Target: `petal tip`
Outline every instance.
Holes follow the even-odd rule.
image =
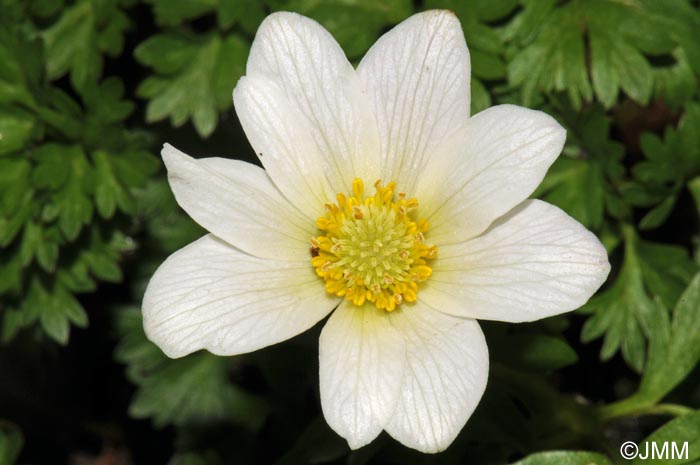
[[[186,156],[185,154],[170,144],[165,142],[161,151],[161,156],[168,169],[170,169],[173,162],[177,159],[181,159]]]

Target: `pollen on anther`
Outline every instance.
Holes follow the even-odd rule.
[[[378,179],[374,184],[375,192],[373,196],[364,197],[364,183],[359,178],[352,182],[352,195],[336,194],[337,204],[326,204],[326,214],[318,218],[316,224],[322,234],[311,239],[311,261],[318,276],[324,279],[327,292],[343,297],[359,307],[370,301],[378,308],[393,311],[404,302],[414,302],[417,296],[418,284],[428,279],[433,272],[428,262],[437,257],[437,246],[425,243],[429,226],[426,220],[415,221],[411,216],[418,206],[418,199],[410,198],[403,192],[395,193],[396,184],[392,182],[384,185]]]

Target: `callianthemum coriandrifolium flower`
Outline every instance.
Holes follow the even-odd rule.
[[[407,446],[426,452],[442,451],[452,442],[474,410],[486,387],[489,354],[476,318],[515,322],[530,321],[577,309],[597,290],[610,271],[606,252],[595,236],[558,208],[537,200],[527,200],[563,147],[566,131],[545,113],[510,105],[495,106],[470,118],[470,61],[463,33],[456,17],[448,11],[429,11],[411,17],[380,38],[355,70],[331,35],[313,20],[291,13],[274,13],[261,24],[249,55],[246,73],[234,89],[234,105],[245,131],[265,170],[241,161],[213,158],[195,160],[166,144],[162,153],[176,200],[209,234],[172,255],[154,274],[142,303],[147,336],[173,358],[203,349],[225,356],[250,352],[300,334],[331,313],[320,337],[320,391],[323,413],[330,426],[355,449],[369,443],[383,430]]]

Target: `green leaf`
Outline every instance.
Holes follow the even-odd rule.
[[[517,1],[510,0],[492,1],[492,2],[481,0],[466,2],[459,0],[430,0],[425,5],[426,9],[447,9],[453,11],[461,21],[470,52],[472,73],[474,77],[486,81],[500,81],[506,78],[507,70],[504,58],[504,50],[502,38],[495,29],[486,23],[502,20],[512,13],[517,5]],[[479,93],[478,86],[474,86],[476,80],[472,79],[472,114],[491,105],[484,106],[477,101],[474,105],[475,93],[475,87]]]
[[[202,37],[181,36],[166,34],[152,37],[137,47],[135,54],[137,59],[143,64],[153,68],[158,73],[142,82],[137,91],[140,96],[149,99],[146,111],[146,119],[150,122],[158,121],[169,117],[172,124],[177,127],[183,124],[191,118],[199,134],[205,137],[211,134],[215,128],[218,120],[218,111],[231,107],[231,92],[239,77],[243,75],[249,44],[236,35],[224,37],[215,34]]]
[[[16,425],[0,419],[0,464],[7,465],[14,465],[16,462],[22,449],[24,440],[21,431]]]
[[[143,331],[140,311],[121,309],[117,314],[117,325],[123,339],[115,351],[115,359],[128,365],[127,372],[130,380],[139,386],[128,411],[134,418],[150,418],[158,428],[168,424],[187,425],[226,420],[252,430],[258,430],[267,414],[268,408],[262,400],[228,381],[228,370],[235,359],[219,357],[206,352],[199,352],[180,359],[169,359],[157,347],[147,340]]]
[[[157,24],[161,26],[175,26],[187,20],[193,19],[203,15],[215,8],[218,2],[217,0],[147,0],[153,7],[153,11],[155,15]]]
[[[554,451],[550,452],[544,452],[533,454],[524,459],[517,462],[511,465],[612,465],[612,462],[606,457],[600,454],[592,452],[572,451]]]
[[[522,102],[526,105],[532,102],[536,92],[567,91],[574,107],[579,108],[582,100],[589,101],[593,95],[586,71],[584,42],[580,32],[581,28],[582,15],[579,2],[572,2],[548,14],[545,21],[536,28],[542,32],[530,43],[511,59],[508,65],[509,83],[522,89]],[[518,31],[510,33],[514,35],[519,35]]]
[[[348,443],[332,430],[330,428],[323,417],[316,417],[307,427],[298,438],[295,443],[276,463],[276,465],[318,464],[332,462],[339,459],[348,453]]]
[[[112,230],[106,233],[98,228],[92,227],[89,234],[88,245],[79,252],[79,259],[93,275],[101,280],[111,282],[120,282],[123,277],[122,272],[119,266],[119,260],[122,254],[126,252],[133,251],[134,247],[133,241],[117,230]]]
[[[633,172],[636,178],[643,182],[665,183],[692,177],[700,173],[700,113],[700,104],[692,102],[686,106],[685,113],[677,128],[666,128],[663,141],[654,134],[644,133],[640,139],[642,150],[646,159],[636,165]]]
[[[201,454],[192,452],[175,454],[168,463],[168,465],[221,465],[222,461],[216,452],[212,451],[208,451]]]
[[[242,18],[245,17],[251,6],[257,6],[257,9],[260,9],[260,3],[255,0],[221,0],[217,10],[217,14],[219,21],[219,25],[223,28],[229,28]]]
[[[68,343],[71,322],[80,327],[87,327],[87,316],[84,310],[73,296],[60,286],[54,286],[50,288],[46,288],[35,278],[30,284],[28,293],[22,305],[22,312],[31,315],[35,312],[38,316],[41,326],[48,336],[60,344],[64,345]]]
[[[0,107],[0,156],[18,151],[24,147],[31,138],[35,124],[34,117],[26,111],[10,107]]]
[[[471,102],[470,106],[472,115],[477,113],[490,107],[492,103],[490,94],[484,85],[478,79],[472,78],[471,85]]]
[[[563,338],[538,334],[513,335],[512,345],[518,348],[511,359],[514,365],[538,371],[547,371],[556,370],[575,363],[579,360],[576,353]]]
[[[671,213],[677,199],[677,195],[669,195],[660,203],[650,211],[640,220],[639,224],[640,230],[647,230],[656,228],[663,224]]]
[[[355,0],[344,2],[340,2],[333,0],[272,0],[268,2],[272,11],[293,11],[315,19],[329,31],[341,46],[349,58],[353,59],[361,57],[377,39],[385,29],[409,16],[413,10],[411,2],[407,0],[387,0],[380,2],[372,0]]]
[[[226,30],[235,24],[240,21],[245,31],[253,34],[264,17],[265,13],[259,0],[146,0],[152,5],[157,24],[161,26],[175,26],[211,13],[216,12],[219,25]],[[249,29],[251,20],[256,23]]]
[[[654,332],[654,337],[650,340],[649,360],[639,389],[635,397],[648,405],[652,405],[660,400],[688,375],[697,364],[700,359],[700,309],[700,272],[695,277],[678,301],[677,305],[673,312],[673,322],[669,323],[665,313],[659,313],[664,316],[658,319],[655,323],[660,329]]]
[[[669,54],[671,63],[660,66],[653,66],[652,71],[654,83],[654,99],[661,99],[675,110],[682,106],[694,96],[696,83],[695,76],[683,49],[679,47]]]
[[[31,0],[32,12],[35,15],[41,17],[49,17],[53,15],[58,12],[63,5],[63,0]]]
[[[20,255],[23,266],[26,267],[34,257],[42,268],[46,271],[54,273],[59,253],[59,236],[55,229],[44,229],[33,221],[29,221],[25,226],[23,236],[20,245]]]
[[[545,330],[556,334],[541,333],[542,328],[534,328],[530,326],[506,327],[497,326],[488,330],[487,337],[491,344],[491,358],[493,362],[514,367],[520,370],[536,372],[548,372],[559,369],[577,362],[578,358],[576,353],[563,337],[557,334],[564,330],[567,326],[556,326],[565,324],[567,321],[554,319],[545,320],[548,325]]]
[[[92,221],[93,205],[90,199],[94,188],[93,170],[81,148],[77,146],[66,146],[55,144],[45,144],[35,151],[34,155],[41,165],[34,174],[34,183],[37,188],[55,190],[51,198],[58,211],[58,224],[65,237],[70,241],[75,240],[83,227]]]
[[[611,121],[600,106],[593,106],[581,112],[577,112],[565,102],[554,100],[554,106],[559,114],[562,123],[568,130],[567,145],[562,155],[557,159],[536,191],[534,195],[560,207],[590,229],[597,230],[603,225],[606,200],[611,194],[610,181],[616,181],[622,177],[624,170],[621,162],[624,156],[624,147],[619,142],[609,139]]]
[[[641,53],[634,46],[620,39],[616,31],[607,29],[608,25],[604,24],[599,28],[591,28],[590,34],[591,62],[591,72],[593,87],[599,100],[606,108],[611,106],[616,102],[618,89],[622,88],[631,97],[639,103],[646,104],[650,98],[653,82],[651,67]]]
[[[699,267],[690,260],[687,253],[678,247],[651,243],[639,239],[633,229],[628,226],[624,228],[625,246],[625,257],[619,276],[609,289],[590,300],[581,310],[585,313],[594,313],[583,326],[582,341],[587,342],[605,335],[600,357],[604,360],[610,359],[620,348],[625,361],[636,371],[641,372],[644,366],[646,347],[646,339],[657,337],[659,331],[664,330],[655,322],[666,317],[661,308],[652,301],[649,294],[658,295],[663,302],[672,302],[667,307],[673,306],[683,290]]]
[[[41,77],[43,68],[43,56],[40,42],[10,27],[0,27],[0,104],[18,103],[30,107],[36,104],[35,99],[30,90],[38,83]]]
[[[642,272],[645,281],[651,292],[659,297],[667,308],[673,308],[681,295],[688,285],[698,269],[698,264],[691,259],[687,250],[679,246],[654,243],[640,240],[637,244],[637,250],[641,260]]]
[[[105,151],[98,150],[90,153],[95,165],[95,204],[100,215],[104,218],[110,218],[114,215],[117,205],[125,213],[133,213],[135,206],[135,201],[129,191],[120,181],[117,177],[113,164],[113,158],[117,157]]]
[[[669,0],[662,2],[654,0],[637,0],[643,9],[649,13],[660,27],[655,30],[656,34],[649,34],[647,29],[630,24],[632,30],[637,32],[637,39],[642,39],[649,43],[660,42],[659,38],[660,34],[658,29],[662,29],[665,34],[681,47],[695,73],[700,74],[700,43],[697,39],[697,32],[700,28],[700,15],[698,9],[685,0]]]
[[[663,139],[652,133],[643,133],[639,140],[645,159],[635,164],[632,170],[635,179],[636,189],[646,195],[643,196],[627,196],[633,205],[647,207],[655,207],[645,215],[640,222],[640,229],[651,229],[661,226],[672,212],[683,185],[687,180],[700,175],[700,114],[700,104],[693,102],[687,104],[684,115],[677,128],[667,127]]]
[[[646,104],[650,99],[654,83],[654,74],[645,54],[669,54],[680,41],[669,30],[660,13],[645,2],[621,2],[613,0],[576,0],[556,3],[548,0],[524,1],[525,10],[506,27],[504,35],[513,56],[508,65],[509,83],[521,89],[524,105],[532,102],[536,93],[566,92],[575,108],[580,108],[581,102],[591,100],[594,92],[599,101],[607,108],[615,103],[620,90],[639,103]],[[587,72],[590,64],[590,79]]]
[[[700,176],[691,180],[687,183],[687,187],[691,194],[693,198],[696,208],[696,209],[700,214]]]
[[[31,166],[28,160],[21,158],[9,158],[7,159],[0,159],[0,207],[0,217],[8,217],[16,213],[27,193],[31,194],[31,184],[30,180]]]
[[[549,170],[545,179],[536,192],[535,195],[550,203],[558,206],[587,227],[593,229],[600,227],[603,219],[605,195],[604,189],[605,179],[600,165],[594,160],[586,160],[574,159],[561,156]]]
[[[121,122],[127,118],[132,112],[134,108],[134,103],[123,99],[125,90],[124,85],[120,79],[116,77],[109,77],[101,82],[97,85],[89,85],[80,90],[87,109],[88,116],[102,126]],[[104,127],[99,128],[104,130]]]
[[[652,444],[661,449],[664,445],[668,445],[668,456],[656,457],[652,460],[648,457],[646,461],[639,456],[632,463],[632,465],[642,465],[650,461],[655,464],[664,465],[679,465],[697,463],[696,460],[700,458],[700,410],[673,420],[661,427],[640,443],[640,450],[644,456],[648,446],[651,452]],[[684,450],[687,451],[687,459],[685,454]]]
[[[46,47],[46,69],[49,79],[56,79],[69,72],[73,88],[80,92],[88,84],[97,82],[102,70],[102,53],[112,56],[118,55],[123,47],[123,33],[129,26],[128,17],[117,6],[116,0],[79,0],[72,6],[64,10],[58,20],[41,34]]]
[[[0,250],[0,295],[14,291],[16,292],[20,289],[22,277],[21,271],[22,269],[22,261],[19,253],[12,254],[9,250]]]
[[[150,237],[155,241],[153,247],[168,254],[186,245],[202,235],[204,230],[184,214],[176,202],[172,192],[166,180],[162,179],[151,183],[139,192],[139,215],[147,219],[146,228]]]

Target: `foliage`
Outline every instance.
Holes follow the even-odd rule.
[[[63,344],[68,342],[70,324],[85,328],[89,319],[75,295],[95,290],[97,281],[119,282],[123,276],[118,262],[136,246],[127,233],[136,208],[135,189],[144,186],[159,165],[148,151],[143,135],[127,129],[123,124],[135,106],[124,98],[124,85],[116,75],[98,82],[102,58],[98,48],[90,51],[78,50],[76,43],[88,40],[95,32],[90,24],[77,29],[69,26],[81,15],[94,16],[89,13],[95,4],[84,2],[64,10],[54,25],[42,35],[44,44],[25,29],[33,27],[32,23],[7,24],[0,33],[0,131],[0,190],[2,202],[0,217],[0,240],[2,259],[0,294],[2,298],[2,340],[8,341],[21,329],[38,323],[46,335]],[[118,53],[122,48],[121,28],[108,28],[89,42],[102,44],[105,52]],[[76,98],[51,81],[69,71],[80,96]],[[113,22],[124,16],[105,7]],[[81,68],[89,61],[90,70]]]
[[[81,417],[84,407],[76,407],[80,433],[65,432],[72,440],[64,462],[82,433],[97,435],[95,442],[134,448],[133,462],[184,465],[243,463],[313,464],[328,463],[471,463],[488,465],[617,464],[619,445],[626,440],[689,441],[692,462],[699,460],[700,356],[700,40],[700,6],[696,0],[423,0],[28,0],[0,0],[0,356],[0,373],[16,373],[2,363],[34,357],[59,357],[64,371],[102,349],[101,362],[112,357],[126,400],[107,399],[128,410],[129,419]],[[485,397],[463,432],[445,453],[427,458],[402,447],[385,435],[360,451],[351,451],[323,422],[318,401],[317,329],[286,343],[243,357],[224,358],[201,352],[172,361],[145,338],[137,309],[149,277],[166,256],[203,233],[176,205],[155,152],[168,140],[194,154],[246,157],[249,151],[232,109],[231,90],[245,71],[245,63],[256,29],[267,14],[284,9],[315,18],[334,35],[355,65],[379,35],[417,10],[447,7],[460,18],[472,59],[472,113],[494,104],[514,103],[548,111],[568,130],[566,148],[533,195],[555,204],[596,233],[608,250],[613,268],[603,289],[577,313],[524,325],[483,324],[491,352],[492,371]],[[31,399],[12,407],[25,388],[47,380],[31,378],[0,381],[0,464],[60,462],[41,454],[47,439],[32,426]],[[47,403],[61,403],[66,390],[46,395]],[[154,441],[162,455],[142,455]],[[127,432],[144,431],[144,447]],[[93,338],[106,341],[100,350]]]
[[[0,420],[0,463],[11,465],[15,463],[22,448],[23,442],[22,434],[16,426],[1,419]]]

